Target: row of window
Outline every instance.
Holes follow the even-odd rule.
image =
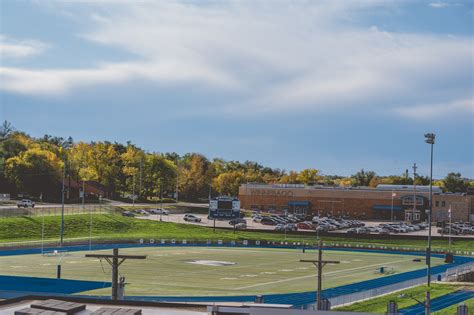
[[[279,210],[284,211],[288,211],[288,206],[284,206],[280,207],[280,209],[275,205],[269,205],[266,207],[262,205],[251,205],[250,208],[253,211],[258,211],[262,210],[273,211]],[[446,201],[435,201],[435,207],[445,207],[446,205]],[[408,205],[408,203],[404,203],[404,205]],[[417,205],[419,204],[417,199]],[[422,202],[421,205],[423,204]]]
[[[439,207],[440,205],[440,201],[435,201],[435,207]],[[446,206],[446,202],[445,201],[441,201],[441,206],[444,207]]]

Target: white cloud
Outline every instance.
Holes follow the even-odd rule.
[[[451,101],[469,98],[472,81],[472,39],[438,35],[395,33],[384,31],[375,25],[363,28],[350,23],[361,12],[365,13],[375,7],[396,5],[384,0],[367,1],[283,2],[259,3],[231,2],[203,3],[197,4],[173,2],[116,2],[112,5],[88,5],[80,12],[86,12],[92,26],[81,35],[85,40],[132,53],[137,56],[135,61],[106,63],[86,69],[48,69],[36,70],[5,67],[0,69],[3,83],[0,88],[18,93],[51,95],[67,92],[76,88],[104,84],[116,84],[138,79],[150,80],[160,85],[197,84],[212,90],[231,91],[232,101],[219,108],[236,113],[250,112],[285,112],[299,110],[327,110],[352,106],[364,107],[377,105],[390,111],[400,104],[417,104],[436,103],[436,98]],[[60,2],[61,10],[66,10]]]
[[[0,60],[4,58],[24,58],[43,53],[49,46],[49,45],[37,40],[18,40],[14,39],[1,35],[0,36]]]
[[[451,102],[430,104],[424,105],[418,105],[407,107],[395,108],[394,111],[395,113],[408,118],[419,120],[425,120],[441,118],[448,118],[452,116],[464,116],[466,115],[472,119],[474,119],[474,99],[466,99],[464,100],[459,100]]]
[[[438,9],[448,7],[449,5],[448,3],[442,2],[433,2],[429,3],[429,5],[430,7]]]

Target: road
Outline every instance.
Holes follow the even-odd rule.
[[[209,207],[207,203],[177,202],[179,203],[163,203],[163,207],[175,206],[184,207],[207,208]],[[132,206],[132,204],[124,202],[106,199],[104,199],[102,204],[97,203],[95,204],[86,203],[87,206],[91,205],[95,205],[100,206],[100,205],[113,206]],[[63,206],[57,203],[37,203],[34,208],[59,208]],[[0,209],[17,209],[16,205],[13,201],[13,203],[9,205],[0,205]],[[142,207],[147,207],[154,206],[154,204],[146,203],[135,203],[135,207],[139,208]],[[82,205],[80,202],[75,204],[66,204],[65,207],[77,207]]]

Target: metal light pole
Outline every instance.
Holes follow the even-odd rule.
[[[431,231],[432,209],[432,183],[433,177],[432,179],[433,171],[433,149],[435,141],[435,133],[428,133],[424,135],[425,137],[425,142],[431,145],[430,164],[430,178],[429,199],[428,222],[428,230],[429,228],[427,254],[426,260],[427,266],[427,282],[428,288],[426,294],[425,314],[428,315],[430,314],[430,303],[431,305],[430,296],[431,274]]]
[[[64,213],[65,193],[65,182],[67,163],[67,159],[65,159],[64,164],[63,177],[62,181],[61,200],[62,204],[61,209],[61,218],[60,237],[60,244],[61,248],[63,246],[64,230]]]
[[[391,199],[391,215],[390,220],[393,221],[393,215],[394,199],[394,193],[392,188]]]
[[[161,209],[160,214],[160,222],[162,221],[163,209],[163,205],[162,188],[162,182],[161,177],[159,181],[160,187],[160,211]]]
[[[133,174],[132,194],[132,198],[133,208],[135,207],[135,174]]]
[[[61,200],[62,205],[61,208],[61,218],[60,239],[60,244],[61,248],[63,246],[64,232],[65,225],[64,218],[65,196],[65,187],[66,173],[68,160],[67,159],[67,152],[66,150],[72,146],[73,142],[71,137],[69,137],[67,141],[63,142],[61,149],[64,150],[64,166],[62,183]],[[70,183],[69,181],[68,190],[70,187]]]
[[[84,209],[85,203],[85,181],[83,178],[82,185],[82,209]]]

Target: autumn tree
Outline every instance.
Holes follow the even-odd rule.
[[[245,175],[242,171],[232,171],[230,172],[223,173],[213,179],[213,189],[221,195],[232,196],[237,196],[240,185],[246,182]]]
[[[50,198],[53,196],[57,197],[59,193],[59,188],[60,170],[64,167],[63,163],[55,153],[38,148],[32,148],[22,152],[17,156],[12,157],[6,160],[5,169],[5,177],[16,185],[19,192],[24,192],[36,197],[43,195]]]
[[[298,183],[302,183],[307,185],[310,184],[316,184],[320,177],[318,174],[320,172],[316,169],[310,168],[309,169],[305,169],[299,172],[296,179]]]
[[[209,187],[211,183],[212,175],[212,168],[210,167],[210,163],[203,155],[197,154],[190,154],[185,156],[183,160],[178,167],[179,171],[179,192],[182,198],[189,200],[196,200],[200,198],[206,198],[208,195]]]

